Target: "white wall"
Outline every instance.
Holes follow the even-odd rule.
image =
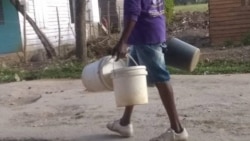
[[[59,38],[58,34],[58,24],[56,8],[58,8],[58,11],[60,19],[60,24],[61,34],[60,38],[61,40],[61,44],[74,44],[75,40],[74,33],[74,24],[71,24],[70,12],[69,5],[69,0],[27,0],[27,12],[37,24],[39,27],[45,34],[49,39],[54,46],[57,47]],[[35,33],[33,29],[29,24],[30,23],[26,22],[27,42],[27,49],[30,50],[34,50],[38,49],[43,48],[43,47],[39,39]],[[23,17],[20,13],[19,16],[22,34],[23,34]]]

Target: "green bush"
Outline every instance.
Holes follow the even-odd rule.
[[[242,41],[243,45],[250,45],[250,32],[249,32],[243,37]]]
[[[170,25],[173,21],[174,15],[174,0],[165,0],[165,11],[168,25],[169,23]]]

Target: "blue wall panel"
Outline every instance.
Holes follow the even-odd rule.
[[[12,53],[20,51],[22,48],[21,36],[20,25],[19,20],[18,13],[15,8],[10,2],[9,0],[0,0],[1,5],[0,6],[2,13],[3,13],[1,18],[0,27],[0,54]]]

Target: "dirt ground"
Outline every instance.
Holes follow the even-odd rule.
[[[80,80],[42,80],[38,81],[20,82],[0,85],[1,92],[0,99],[0,109],[1,113],[0,124],[0,141],[98,141],[116,141],[120,140],[127,141],[146,141],[162,132],[170,126],[156,90],[155,88],[149,88],[149,104],[137,106],[133,118],[133,122],[135,129],[135,136],[132,138],[122,138],[111,132],[105,128],[106,123],[121,116],[123,108],[117,108],[115,104],[114,94],[112,92],[92,93],[85,90]],[[250,97],[249,93],[250,89],[250,74],[238,74],[236,75],[210,75],[196,76],[180,75],[172,76],[172,80],[177,102],[177,106],[181,121],[190,134],[190,141],[250,141]]]
[[[226,60],[241,61],[250,61],[250,46],[243,46],[245,47],[228,48],[223,47],[217,48],[201,48],[201,55],[200,59],[201,61],[206,60]]]

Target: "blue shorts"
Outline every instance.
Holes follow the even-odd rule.
[[[165,63],[164,52],[163,54],[163,49],[167,47],[165,43],[159,43],[161,44],[147,45],[133,45],[130,50],[130,54],[135,61],[140,65],[145,65],[147,69],[148,73],[147,80],[148,80],[148,84],[154,84],[160,82],[165,82],[170,80],[170,75]],[[129,66],[134,66],[136,65],[130,58],[129,62]]]

